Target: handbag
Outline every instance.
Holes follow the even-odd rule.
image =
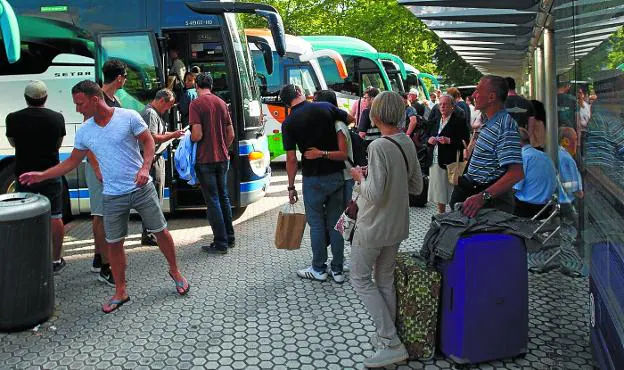
[[[360,183],[355,183],[352,193],[352,198],[347,205],[344,211],[339,218],[334,228],[337,231],[342,234],[344,241],[352,242],[359,208],[358,209],[357,200],[360,194]]]
[[[456,158],[456,162],[447,165],[447,170],[448,180],[451,185],[457,186],[459,182],[459,178],[464,172],[465,168],[467,164],[467,161],[459,161],[460,154],[457,150]]]

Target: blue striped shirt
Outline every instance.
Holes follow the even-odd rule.
[[[501,177],[507,171],[506,166],[513,164],[523,164],[520,141],[517,123],[505,109],[501,109],[490,118],[484,121],[469,163],[467,174],[470,179],[478,183],[483,184],[491,183]]]
[[[521,201],[533,204],[546,204],[551,198],[557,188],[556,173],[555,166],[547,154],[536,149],[529,145],[525,145],[522,149],[524,179],[512,186],[516,190],[515,197]]]
[[[574,193],[583,190],[582,179],[575,161],[569,152],[565,148],[561,147],[559,149],[559,165],[560,179],[563,190],[560,186],[559,193],[559,203],[564,204],[572,203],[574,201],[575,197]]]

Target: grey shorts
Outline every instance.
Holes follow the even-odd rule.
[[[135,191],[127,194],[113,196],[109,195],[103,195],[103,212],[105,236],[108,243],[115,243],[124,239],[127,235],[130,210],[133,209],[137,211],[141,217],[144,226],[149,233],[156,233],[165,230],[167,225],[154,185],[150,183]]]
[[[91,216],[103,216],[103,185],[97,178],[90,164],[87,162],[85,166],[85,173],[87,185],[89,190],[90,206]]]

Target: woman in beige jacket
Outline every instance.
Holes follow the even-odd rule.
[[[367,308],[375,324],[377,331],[377,337],[374,341],[376,352],[374,356],[365,360],[364,365],[369,368],[383,367],[407,359],[408,353],[398,337],[395,326],[396,310],[396,297],[394,283],[394,273],[395,259],[400,243],[408,237],[409,229],[409,209],[408,194],[420,194],[423,185],[421,171],[414,144],[399,128],[404,119],[404,104],[402,98],[394,92],[382,92],[373,102],[370,115],[372,121],[380,130],[382,137],[375,140],[368,146],[368,169],[357,167],[351,170],[354,180],[360,183],[360,195],[357,201],[359,209],[352,245],[351,256],[352,260],[351,281],[354,288]],[[374,270],[375,282],[371,278]]]

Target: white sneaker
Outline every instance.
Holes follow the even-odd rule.
[[[344,283],[345,279],[344,274],[341,272],[337,272],[331,271],[331,275],[333,279],[336,283],[340,284]]]
[[[382,346],[376,351],[375,355],[371,357],[364,360],[364,366],[368,368],[381,368],[397,363],[402,362],[408,359],[409,357],[408,353],[404,345],[402,343],[398,345],[393,347],[386,346]]]
[[[350,264],[349,262],[345,260],[343,264],[343,273],[346,273],[350,271]],[[331,273],[331,260],[328,260],[327,265],[327,272],[328,274]]]
[[[297,275],[302,278],[320,281],[326,281],[328,276],[326,272],[316,272],[311,265],[310,267],[297,271]]]

